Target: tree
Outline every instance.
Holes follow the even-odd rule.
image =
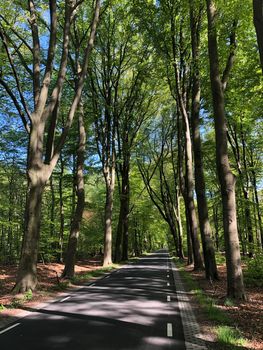
[[[229,162],[227,142],[227,127],[226,123],[223,82],[220,76],[218,50],[217,44],[216,11],[216,6],[214,0],[206,0],[207,7],[208,29],[208,47],[210,67],[210,75],[214,117],[216,140],[216,154],[217,170],[220,183],[222,200],[225,244],[227,271],[227,293],[229,297],[241,299],[245,298],[243,279],[240,254],[239,241],[237,226],[235,190],[235,177],[231,170]]]
[[[97,0],[91,27],[90,35],[86,46],[82,69],[78,82],[78,87],[70,106],[65,126],[54,148],[54,138],[59,106],[62,94],[62,89],[65,82],[69,48],[70,26],[80,3],[69,0],[65,2],[65,10],[63,30],[63,41],[60,64],[56,82],[50,95],[49,90],[51,86],[54,63],[56,43],[58,36],[57,4],[55,0],[50,1],[49,7],[50,19],[50,28],[48,54],[45,63],[45,72],[41,78],[41,57],[40,32],[37,9],[33,0],[29,0],[27,10],[30,16],[29,22],[31,30],[33,48],[22,39],[32,55],[33,63],[32,75],[34,106],[31,113],[22,92],[21,83],[14,63],[3,27],[0,32],[1,38],[19,94],[18,100],[5,80],[1,80],[0,82],[15,105],[28,135],[27,175],[28,181],[28,192],[25,210],[25,229],[21,256],[16,283],[15,292],[33,290],[37,283],[37,276],[36,267],[38,256],[38,247],[40,232],[41,206],[44,188],[51,175],[56,164],[70,128],[80,99],[86,74],[89,57],[94,44],[94,40],[99,17],[100,4]],[[46,150],[44,146],[45,130],[48,130]]]
[[[206,197],[206,188],[203,167],[202,150],[200,132],[200,99],[201,95],[200,80],[200,67],[199,69],[200,61],[199,53],[200,47],[200,29],[203,9],[201,3],[190,0],[189,4],[191,33],[192,59],[192,94],[191,117],[192,134],[195,171],[195,189],[197,197],[198,211],[199,222],[202,240],[203,251],[206,275],[206,279],[218,279],[218,276],[213,243],[211,238],[212,232],[209,221],[207,200]]]

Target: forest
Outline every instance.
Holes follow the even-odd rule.
[[[58,262],[64,264],[62,278],[73,278],[76,261],[97,255],[102,256],[104,267],[167,246],[174,256],[193,265],[194,270],[201,270],[208,281],[218,280],[217,255],[225,256],[227,275],[227,296],[234,299],[246,300],[243,264],[257,267],[256,280],[263,277],[263,225],[262,220],[263,174],[262,170],[263,52],[263,4],[261,0],[159,0],[101,0],[86,1],[80,0],[4,0],[0,6],[0,265],[17,265],[15,292],[24,292],[37,289],[37,262]]]

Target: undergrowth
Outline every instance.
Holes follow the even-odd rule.
[[[243,339],[241,334],[239,330],[235,328],[228,326],[218,326],[216,330],[218,342],[225,345],[230,346],[245,346],[245,340]]]
[[[82,282],[85,280],[88,280],[92,278],[99,277],[105,274],[106,273],[111,271],[119,267],[120,266],[116,264],[112,264],[112,265],[91,271],[88,272],[80,275],[77,275],[72,279],[72,283],[75,284]]]
[[[205,294],[200,288],[197,282],[193,278],[190,273],[186,272],[184,269],[185,264],[181,261],[175,259],[176,265],[179,269],[181,276],[185,282],[190,291],[193,293],[201,307],[208,320],[215,322],[215,331],[217,338],[218,343],[223,344],[228,349],[233,349],[233,346],[244,346],[246,342],[237,328],[231,327],[231,321],[224,311],[218,308],[218,307],[213,299]],[[234,306],[234,301],[228,298],[224,301],[226,306]]]
[[[250,286],[263,287],[263,255],[262,253],[260,254],[256,254],[254,258],[247,259],[246,264],[247,265],[244,271],[245,284]]]

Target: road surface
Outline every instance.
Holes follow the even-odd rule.
[[[0,332],[0,350],[50,350],[54,349],[77,350],[185,350],[185,345],[182,324],[176,296],[169,254],[164,249],[141,259],[134,264],[128,265],[81,289],[73,292],[41,309],[33,311],[30,315],[17,321]]]

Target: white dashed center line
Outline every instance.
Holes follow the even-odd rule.
[[[71,296],[67,296],[69,297],[65,297],[64,299],[60,300],[60,304],[61,303],[71,298]]]
[[[168,294],[167,299],[167,301],[170,302],[171,300],[171,298]]]
[[[14,328],[20,325],[20,323],[17,323],[13,325],[1,331],[0,330],[0,334],[2,334],[12,329],[13,328]]]
[[[173,331],[172,324],[171,323],[167,323],[167,337],[172,337],[173,335]]]
[[[170,284],[171,283],[167,282],[167,286],[170,286]]]

